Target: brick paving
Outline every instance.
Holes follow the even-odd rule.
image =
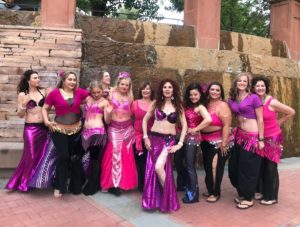
[[[141,195],[137,192],[124,193],[118,198],[108,194],[99,192],[95,196],[89,197],[81,195],[76,196],[68,194],[58,199],[53,197],[51,190],[43,191],[35,190],[28,193],[12,192],[8,192],[2,188],[0,191],[0,226],[92,226],[183,226],[219,226],[223,227],[228,226],[268,226],[286,226],[290,227],[300,225],[300,197],[298,193],[300,186],[300,164],[295,168],[283,168],[280,172],[280,182],[279,203],[272,206],[265,206],[261,205],[256,201],[253,207],[247,210],[240,210],[236,208],[233,200],[236,194],[230,183],[226,172],[225,174],[222,187],[222,196],[217,203],[207,203],[202,196],[199,203],[186,205],[182,203],[179,211],[169,214],[162,214],[158,212],[146,212],[141,209],[140,199]],[[202,193],[204,189],[203,171],[199,171],[200,188]],[[181,199],[184,193],[178,193]]]

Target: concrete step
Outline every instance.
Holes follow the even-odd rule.
[[[13,120],[0,120],[0,141],[15,141],[14,138],[22,138],[23,134],[24,124],[24,119],[15,119]]]
[[[0,142],[0,167],[1,171],[3,169],[16,168],[21,158],[23,149],[23,142]]]

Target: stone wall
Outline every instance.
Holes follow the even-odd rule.
[[[60,69],[68,71],[73,71],[79,75],[81,63],[81,45],[82,31],[78,29],[53,29],[22,26],[0,25],[0,112],[1,119],[8,119],[15,112],[17,96],[16,91],[17,84],[21,75],[25,70],[30,69],[38,71],[41,77],[41,86],[55,86],[57,78],[56,72]]]

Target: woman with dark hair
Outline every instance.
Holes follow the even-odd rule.
[[[212,120],[210,124],[201,131],[202,139],[201,145],[204,165],[205,173],[206,173],[205,180],[207,191],[207,202],[217,202],[221,194],[221,183],[223,178],[225,163],[229,156],[229,148],[234,145],[232,140],[229,142],[230,129],[232,117],[230,109],[228,105],[224,100],[224,91],[223,87],[220,83],[216,82],[211,82],[206,91],[206,98],[205,105],[209,113]]]
[[[264,147],[264,136],[263,113],[262,103],[259,97],[255,94],[250,93],[250,85],[251,73],[240,73],[234,80],[230,92],[230,97],[228,103],[237,120],[238,127],[236,128],[234,133],[235,137],[235,144],[229,159],[229,177],[233,186],[237,188],[238,195],[235,199],[236,207],[240,209],[246,209],[253,206],[253,199],[259,177],[261,163],[263,154],[262,150]]]
[[[103,89],[103,96],[104,98],[108,98],[109,95],[111,91],[111,86],[110,88],[111,81],[111,77],[109,73],[110,72],[104,71],[100,73],[100,79]]]
[[[29,182],[32,176],[34,175],[36,167],[44,155],[47,145],[48,131],[44,124],[42,113],[42,107],[45,101],[46,91],[40,88],[39,85],[40,80],[37,72],[30,70],[26,70],[18,85],[17,91],[18,93],[18,102],[17,115],[21,118],[25,117],[25,123],[23,135],[24,143],[23,154],[19,164],[6,186],[7,189],[16,189],[22,191],[28,191],[29,187]]]
[[[277,166],[280,160],[282,154],[283,146],[283,140],[281,131],[280,127],[285,121],[293,116],[295,112],[292,108],[288,106],[283,104],[271,96],[269,95],[270,85],[270,81],[265,77],[253,77],[252,84],[252,91],[256,93],[259,96],[263,103],[264,134],[264,140],[265,146],[263,150],[262,173],[261,172],[262,180],[262,191],[263,197],[260,203],[264,205],[270,205],[278,203],[279,178]],[[282,113],[282,117],[278,120],[278,113]]]
[[[79,164],[81,161],[81,156],[78,151],[75,150],[76,144],[79,140],[78,140],[82,126],[80,106],[88,95],[88,91],[77,87],[77,75],[73,72],[66,73],[62,72],[59,74],[60,80],[57,85],[57,87],[50,92],[45,101],[42,111],[44,119],[45,125],[50,129],[53,142],[57,153],[56,168],[56,172],[54,184],[54,197],[61,197],[67,190],[67,181],[69,170],[69,163],[71,160],[72,169],[72,173],[79,172],[75,178],[71,176],[71,180],[69,189],[75,194],[80,193],[81,184],[83,180],[80,176],[82,168]],[[53,106],[55,109],[55,117],[54,121],[50,121],[48,115]]]
[[[176,211],[179,207],[179,203],[174,182],[170,154],[175,152],[182,147],[187,128],[182,102],[180,98],[180,90],[178,84],[174,81],[170,79],[163,79],[160,84],[157,91],[156,98],[143,120],[143,137],[148,153],[145,178],[145,182],[142,199],[142,207],[145,209],[159,209],[163,212]],[[178,119],[180,120],[182,127],[180,138],[178,143],[176,145],[176,123]],[[149,137],[147,125],[149,120],[154,113],[155,119]]]
[[[132,117],[131,106],[133,100],[131,74],[128,72],[120,72],[117,79],[115,87],[109,96],[110,106],[106,110],[108,114],[108,118],[107,123],[109,124],[107,132],[108,136],[108,140],[104,152],[101,167],[101,186],[103,191],[107,190],[111,193],[117,196],[121,195],[121,190],[129,190],[134,189],[137,185],[137,180],[136,169],[133,151],[134,133],[131,118]]]
[[[148,153],[143,142],[143,135],[142,122],[144,117],[149,109],[153,99],[154,93],[150,82],[146,81],[140,85],[138,92],[138,99],[132,102],[132,111],[134,119],[135,147],[134,145],[135,153],[135,157],[137,169],[138,177],[138,188],[141,193],[144,187],[144,182],[146,165],[147,153]],[[154,119],[152,117],[148,122],[147,128],[149,132],[153,124]]]
[[[188,127],[183,149],[185,157],[187,174],[188,176],[188,182],[185,195],[182,200],[185,203],[193,203],[199,201],[199,192],[198,179],[196,169],[196,156],[198,148],[200,144],[201,140],[200,130],[201,130],[210,124],[211,118],[207,110],[203,104],[204,96],[200,83],[192,83],[187,87],[184,98],[184,111]]]

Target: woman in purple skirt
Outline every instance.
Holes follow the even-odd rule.
[[[18,90],[18,102],[17,115],[21,118],[25,117],[25,123],[23,135],[24,143],[23,154],[19,164],[6,186],[6,189],[24,191],[28,191],[29,187],[29,181],[34,174],[38,164],[44,155],[47,146],[48,130],[44,125],[42,114],[42,107],[45,101],[46,91],[40,88],[39,85],[40,80],[37,72],[31,70],[27,70],[22,77],[18,85],[17,92]]]
[[[187,125],[182,104],[180,97],[180,92],[178,84],[174,81],[169,79],[164,79],[161,82],[157,91],[156,99],[143,119],[143,137],[148,153],[144,187],[142,199],[142,207],[145,209],[160,209],[161,212],[167,212],[179,210],[179,203],[174,182],[171,161],[171,153],[174,153],[182,147],[187,128]],[[179,118],[182,128],[180,138],[178,143],[176,145],[176,124]],[[149,138],[147,134],[147,123],[153,114],[155,118]]]

